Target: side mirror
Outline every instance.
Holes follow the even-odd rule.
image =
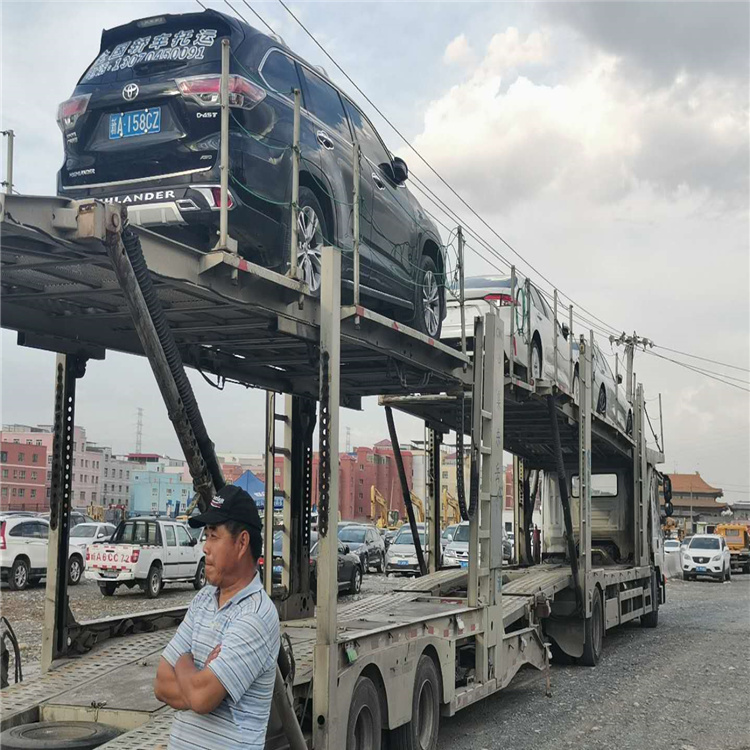
[[[561,328],[561,332],[564,339],[567,340],[570,334],[570,330],[568,325],[566,324],[562,324]]]
[[[394,157],[392,167],[394,182],[399,185],[405,182],[408,178],[408,168],[404,160],[398,157]]]
[[[198,542],[198,541],[195,537],[191,537],[190,540],[190,546],[196,546]]]
[[[667,517],[671,517],[673,514],[674,510],[673,505],[671,501],[667,502],[666,502],[664,507],[665,513]]]
[[[671,480],[669,476],[665,474],[663,477],[663,494],[665,502],[671,504],[672,496],[672,489]]]
[[[349,545],[344,545],[343,550],[345,554],[349,554],[350,553],[350,549]]]
[[[453,536],[452,534],[448,534],[447,537],[447,539],[449,543],[452,542],[453,538]]]
[[[623,382],[623,378],[622,374],[618,373],[617,376],[617,382],[618,384],[622,384]]]

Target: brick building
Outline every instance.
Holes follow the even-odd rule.
[[[43,445],[0,441],[0,465],[1,469],[0,492],[0,510],[25,510],[39,512],[48,510],[49,502],[47,495],[47,448]]]

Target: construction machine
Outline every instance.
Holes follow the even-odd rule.
[[[389,509],[388,504],[383,496],[373,484],[371,487],[371,511],[370,516],[375,522],[376,527],[380,529],[385,528],[391,530],[396,530],[402,525],[399,516],[398,511]]]
[[[460,523],[461,519],[459,504],[457,499],[449,492],[447,488],[443,488],[441,508],[442,510],[442,528],[445,529],[446,527]]]
[[[415,510],[416,519],[417,523],[423,523],[425,520],[425,513],[423,501],[413,492],[410,492],[410,496],[412,504]]]
[[[731,564],[732,568],[740,569],[744,573],[750,573],[750,524],[737,522],[735,523],[726,523],[717,525],[715,529],[715,533],[723,536],[730,551]]]

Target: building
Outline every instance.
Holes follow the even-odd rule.
[[[107,508],[113,505],[128,508],[130,499],[131,477],[131,472],[135,470],[133,463],[123,456],[116,456],[110,447],[106,446],[99,447],[89,443],[89,450],[99,454],[100,470],[100,484],[98,494],[91,504],[97,504]]]
[[[719,499],[723,497],[723,490],[709,485],[697,471],[693,474],[669,474],[672,485],[672,502],[674,509],[673,519],[685,533],[700,533],[712,530],[715,525],[726,521],[726,516],[721,515],[726,509],[726,504]]]
[[[183,482],[181,474],[168,472],[161,469],[139,469],[132,470],[129,509],[129,515],[177,515],[184,512],[188,506],[193,493],[193,483]]]
[[[24,510],[38,512],[49,510],[49,501],[47,497],[47,449],[45,445],[30,444],[2,441],[0,445],[0,464],[2,478],[0,484],[0,510]]]

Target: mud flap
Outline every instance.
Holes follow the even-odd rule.
[[[569,656],[577,658],[582,656],[584,645],[584,620],[579,618],[574,617],[572,618],[548,618],[544,620],[544,627],[546,635],[554,640],[558,647]]]

